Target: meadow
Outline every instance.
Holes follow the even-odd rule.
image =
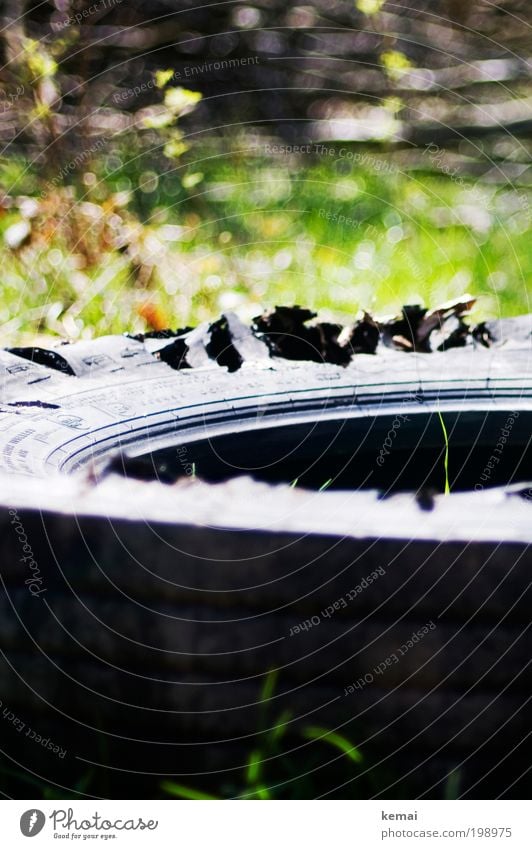
[[[530,189],[458,175],[441,160],[421,153],[415,160],[406,153],[356,149],[338,143],[307,146],[303,152],[259,138],[197,142],[175,163],[149,152],[99,151],[68,184],[54,185],[24,161],[11,156],[2,163],[3,199],[0,220],[0,261],[3,269],[0,308],[4,345],[51,337],[72,340],[106,334],[191,326],[231,309],[247,320],[272,305],[299,303],[318,311],[325,318],[347,321],[363,308],[378,316],[394,313],[406,302],[432,306],[468,291],[478,298],[474,319],[530,312],[527,283],[532,273]]]

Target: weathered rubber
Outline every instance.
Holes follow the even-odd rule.
[[[426,354],[380,350],[376,355],[354,354],[347,366],[282,360],[246,339],[238,369],[229,371],[208,356],[209,336],[196,351],[198,367],[175,369],[175,350],[166,363],[163,353],[177,337],[140,340],[115,337],[60,347],[56,355],[38,355],[41,365],[18,353],[3,352],[0,424],[2,547],[0,621],[4,709],[54,738],[68,753],[60,760],[14,730],[4,749],[22,768],[67,787],[90,764],[119,779],[108,795],[141,792],[148,774],[170,774],[193,786],[208,772],[215,783],[242,770],[259,726],[273,727],[284,709],[289,710],[287,746],[294,759],[303,755],[300,730],[311,724],[338,730],[391,772],[389,795],[400,795],[399,780],[420,795],[440,796],[449,771],[459,768],[465,795],[520,794],[519,784],[506,791],[527,756],[529,668],[531,488],[524,484],[434,497],[429,511],[408,493],[381,500],[374,491],[318,493],[238,479],[215,485],[189,480],[170,486],[105,474],[109,456],[138,454],[166,445],[185,446],[208,435],[264,431],[287,422],[430,413],[454,414],[473,409],[505,415],[517,410],[523,422],[532,409],[529,319],[520,321],[522,336],[490,330],[491,343]],[[274,668],[279,675],[266,722],[260,695],[265,675]],[[413,634],[428,626],[428,632],[400,655]],[[497,765],[512,751],[513,772]],[[39,570],[28,567],[26,544]],[[325,791],[342,794],[333,782]],[[324,761],[338,756],[326,749]]]

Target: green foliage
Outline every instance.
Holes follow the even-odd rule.
[[[62,65],[69,48],[74,47],[80,31],[72,26],[39,41],[25,36],[23,19],[17,26],[5,28],[4,39],[13,58],[8,69],[12,87],[10,120],[16,124],[16,138],[24,137],[24,144],[8,146],[0,157],[0,175],[6,195],[0,201],[0,258],[6,261],[6,275],[0,309],[6,342],[26,329],[33,333],[44,331],[75,338],[102,331],[121,332],[125,316],[118,307],[124,290],[129,291],[127,323],[157,321],[157,307],[134,289],[156,283],[156,264],[152,256],[158,236],[138,220],[143,204],[137,204],[137,213],[127,209],[133,195],[110,178],[126,163],[135,169],[136,196],[145,198],[157,189],[158,175],[188,149],[177,121],[196,107],[202,95],[182,88],[167,87],[173,75],[165,71],[156,73],[154,84],[144,87],[157,102],[134,113],[126,112],[122,93],[116,90],[108,103],[96,99],[89,111],[83,103],[83,86],[72,87],[71,77]]]
[[[460,798],[460,788],[462,776],[460,769],[456,769],[449,773],[445,784],[444,797],[447,800],[454,800]]]
[[[148,166],[141,142],[133,135],[129,146],[97,149],[76,186],[57,188],[41,198],[38,175],[14,157],[3,163],[4,176],[12,192],[0,218],[0,257],[3,269],[3,294],[0,311],[6,345],[42,333],[75,338],[169,326],[184,326],[211,319],[225,309],[237,309],[246,319],[277,303],[303,303],[329,317],[348,322],[363,307],[379,314],[394,313],[402,303],[422,302],[432,306],[472,290],[479,300],[471,321],[529,311],[526,281],[532,274],[528,189],[512,190],[487,184],[459,183],[441,174],[407,170],[382,155],[361,151],[358,163],[343,157],[272,157],[239,144],[222,149],[212,144],[197,145],[177,163],[165,163],[157,134]],[[19,247],[9,248],[8,228],[23,221],[29,223],[30,233]]]
[[[163,69],[156,71],[155,76],[155,81],[158,88],[164,89],[166,86],[174,76],[175,72],[174,69],[168,69],[162,70]]]
[[[33,170],[42,196],[56,186],[69,186],[75,177],[87,171],[95,158],[91,153],[100,151],[97,142],[101,140],[106,152],[112,154],[125,147],[129,152],[136,145],[145,151],[153,146],[153,133],[147,134],[141,130],[154,131],[165,156],[175,160],[187,150],[181,131],[176,126],[179,119],[193,110],[201,99],[201,94],[181,87],[167,87],[175,72],[167,70],[155,71],[153,83],[139,85],[138,94],[152,92],[153,105],[132,111],[130,100],[138,95],[134,88],[124,93],[116,89],[111,96],[107,87],[91,82],[91,108],[87,109],[84,100],[87,84],[73,86],[71,75],[67,68],[71,53],[80,37],[78,27],[66,27],[38,41],[25,35],[25,16],[14,25],[5,27],[3,37],[7,52],[13,54],[7,70],[11,83],[16,85],[16,108],[11,111],[10,120],[17,125],[14,140],[15,150],[21,152],[19,137],[26,139],[22,147],[31,164],[37,159],[39,167]],[[2,158],[10,158],[14,152],[8,149]]]
[[[290,752],[284,753],[280,745],[288,731],[291,720],[291,714],[285,711],[276,719],[272,720],[271,709],[278,677],[277,670],[273,670],[265,676],[259,699],[260,705],[260,719],[255,746],[248,756],[241,785],[232,789],[231,798],[267,800],[281,796],[290,783],[290,769],[286,770],[287,762],[294,764],[296,772],[292,782],[296,785],[295,798],[306,798],[309,794],[303,787],[301,773],[305,773],[307,769],[313,771],[314,761],[304,754],[299,754],[294,762]],[[302,739],[314,744],[331,747],[345,757],[349,763],[359,766],[363,763],[363,757],[359,750],[342,734],[322,727],[309,725],[297,729],[295,733]],[[173,782],[164,781],[161,785],[161,789],[171,796],[184,799],[205,799],[224,798],[223,793],[215,797],[198,790]],[[324,760],[320,754],[317,764]]]
[[[355,0],[355,6],[364,14],[371,16],[377,14],[381,8],[384,4],[385,0]]]
[[[23,60],[31,77],[36,78],[33,83],[43,78],[53,78],[57,74],[58,66],[56,62],[42,43],[33,39],[26,39],[24,43],[24,49]]]
[[[392,80],[397,81],[409,70],[413,67],[413,64],[403,52],[395,50],[389,50],[382,53],[380,58],[387,74]]]
[[[174,782],[166,781],[161,783],[161,789],[166,793],[171,796],[182,799],[195,800],[215,800],[217,797],[208,794]]]
[[[176,126],[178,119],[193,110],[201,100],[201,94],[181,87],[165,88],[163,104],[143,118],[141,126],[158,131],[162,142],[164,155],[171,160],[177,159],[188,150],[188,146],[184,141],[184,137],[182,133]],[[164,88],[166,84],[173,76],[168,77],[168,71],[156,73],[156,84],[158,88]]]

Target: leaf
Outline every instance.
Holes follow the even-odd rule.
[[[386,97],[382,102],[382,107],[395,116],[398,112],[402,109],[404,105],[403,101],[400,97],[392,96],[390,97]]]
[[[161,331],[167,328],[170,322],[160,307],[152,302],[145,302],[138,307],[137,312],[146,322],[150,328],[156,331]]]
[[[355,4],[356,8],[364,14],[369,16],[377,14],[381,8],[384,4],[385,0],[355,0]]]
[[[203,180],[204,174],[200,172],[196,172],[194,173],[190,173],[185,175],[182,180],[182,184],[184,188],[189,189],[193,188],[197,185]]]
[[[142,118],[142,125],[146,128],[160,130],[172,126],[175,121],[175,116],[171,111],[163,107],[159,111],[151,110],[149,114]]]
[[[182,141],[181,136],[176,134],[177,135],[165,145],[163,151],[165,156],[170,159],[177,159],[188,150],[188,145]]]
[[[49,105],[41,100],[37,100],[35,107],[31,111],[31,117],[36,120],[41,121],[46,120],[52,116],[52,111]]]
[[[383,52],[380,58],[388,76],[393,80],[398,80],[409,70],[414,67],[412,63],[405,54],[399,51],[391,50]]]
[[[201,93],[193,91],[179,87],[166,89],[164,103],[167,108],[172,111],[176,117],[182,114],[186,111],[188,112],[192,110],[202,98]]]
[[[164,70],[157,70],[155,73],[155,83],[158,89],[163,89],[166,85],[173,77],[175,73],[173,69],[168,69]]]
[[[29,70],[32,75],[37,78],[48,77],[52,77],[57,74],[58,66],[54,59],[44,50],[40,49],[39,43],[32,39],[27,39],[24,45],[25,59]]]

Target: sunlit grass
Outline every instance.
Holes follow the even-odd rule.
[[[445,447],[444,452],[444,491],[445,495],[449,495],[451,491],[449,479],[449,441],[447,429],[441,412],[438,410],[438,415],[443,434]]]
[[[444,176],[402,172],[384,173],[323,157],[287,162],[282,156],[272,160],[252,152],[219,156],[196,148],[178,168],[154,180],[152,193],[138,190],[138,176],[125,164],[106,178],[105,191],[90,190],[77,207],[81,216],[76,237],[84,249],[67,244],[56,221],[49,229],[34,223],[30,242],[14,251],[2,243],[3,284],[0,311],[5,344],[38,333],[77,338],[165,325],[176,327],[198,323],[231,308],[248,320],[262,308],[279,303],[303,303],[327,316],[347,320],[363,307],[382,315],[397,310],[402,303],[421,302],[433,305],[469,290],[479,297],[476,318],[529,312],[527,283],[532,273],[531,226],[527,193],[494,186],[459,185]],[[130,194],[129,213],[122,207],[107,212],[111,234],[130,239],[119,253],[98,222],[99,209],[110,203],[109,194],[122,205],[125,192]],[[0,235],[21,218],[17,204],[0,217]]]

